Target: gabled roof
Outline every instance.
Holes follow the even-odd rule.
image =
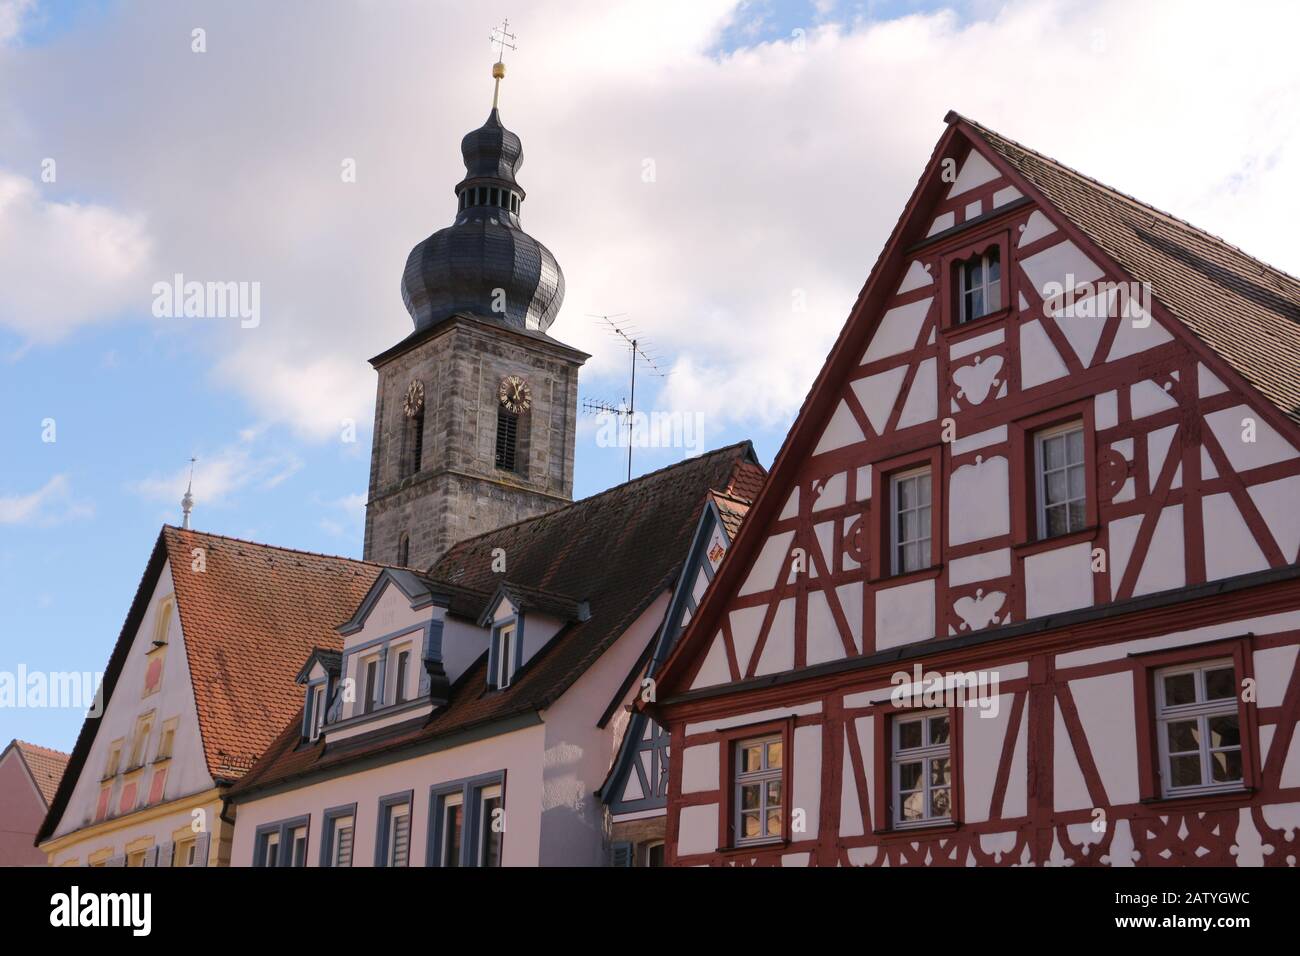
[[[1288,417],[1300,423],[1300,280],[1249,255],[1217,237],[1101,183],[953,112],[946,119],[984,142],[1050,204],[1137,281],[1150,283],[1153,297]]]
[[[13,749],[23,761],[47,807],[52,801],[70,758],[66,753],[15,739],[0,754],[0,762]]]
[[[106,712],[129,650],[164,565],[170,561],[176,604],[182,627],[206,763],[211,776],[220,782],[235,779],[246,771],[302,705],[302,695],[294,679],[313,648],[340,649],[343,642],[334,628],[351,614],[382,567],[372,563],[271,546],[167,525],[163,526],[104,674],[100,692]],[[100,718],[90,717],[84,722],[67,769],[37,838],[40,842],[54,832],[89,753]],[[193,570],[196,549],[203,552],[203,571]]]
[[[508,600],[515,609],[522,611],[534,610],[564,622],[584,620],[590,611],[586,603],[566,595],[540,588],[529,587],[512,581],[502,581],[493,597],[486,604],[477,621],[480,627],[490,626],[494,615],[502,600]]]
[[[927,221],[918,213],[933,206],[949,188],[939,173],[941,160],[960,156],[966,148],[977,148],[1025,195],[1054,209],[1081,238],[1137,281],[1150,283],[1155,302],[1221,358],[1291,421],[1300,422],[1300,281],[1251,257],[1227,243],[1022,146],[952,111],[945,118],[946,126],[778,452],[769,475],[716,580],[660,674],[661,701],[676,692],[692,647],[712,635],[719,617],[784,501],[798,470],[813,452],[823,423],[838,400],[835,389],[857,365],[883,314],[882,306],[907,261],[910,245],[926,241]]]
[[[462,541],[438,561],[427,576],[433,588],[449,585],[485,595],[496,592],[502,575],[493,572],[494,549],[504,549],[510,581],[527,588],[588,603],[590,615],[570,623],[521,669],[508,688],[490,691],[486,685],[486,652],[455,682],[447,704],[425,718],[331,744],[302,742],[299,718],[285,721],[283,732],[258,763],[229,791],[232,798],[356,760],[542,711],[561,696],[673,582],[695,531],[699,514],[711,491],[733,488],[763,474],[747,441],[681,462],[545,514]]]
[[[338,676],[341,671],[342,654],[340,650],[330,649],[323,649],[318,647],[313,649],[310,655],[299,671],[294,682],[301,685],[307,682],[314,664],[319,663],[323,670],[332,677]]]

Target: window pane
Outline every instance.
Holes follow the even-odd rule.
[[[1084,527],[1086,518],[1085,501],[1072,501],[1067,507],[1067,511],[1068,523],[1070,530],[1076,530]]]
[[[921,787],[922,765],[920,761],[901,763],[898,767],[899,789],[903,791],[910,791]]]
[[[929,741],[931,745],[936,745],[946,743],[949,736],[949,724],[947,715],[932,717],[928,720],[929,732]]]
[[[1195,674],[1189,672],[1165,676],[1164,680],[1165,704],[1171,706],[1194,703],[1196,699]]]
[[[782,765],[782,742],[779,740],[767,743],[767,766],[771,769],[779,769]]]
[[[446,806],[444,820],[442,865],[448,867],[460,867],[463,823],[463,806],[458,803]]]
[[[931,476],[927,473],[918,476],[916,480],[918,487],[918,503],[925,506],[931,505]]]
[[[745,810],[756,809],[760,806],[761,794],[760,784],[746,784],[741,787],[741,807]]]
[[[1242,780],[1242,766],[1240,750],[1228,750],[1212,754],[1210,763],[1213,783],[1219,783],[1235,782]]]
[[[1230,667],[1226,668],[1206,671],[1205,678],[1206,700],[1232,699],[1235,695],[1234,670]]]
[[[482,830],[481,840],[482,852],[479,863],[483,867],[500,867],[501,842],[500,815],[496,812],[502,807],[502,799],[499,794],[483,798],[481,805],[482,813],[480,823]]]
[[[1085,473],[1083,467],[1076,465],[1072,465],[1068,471],[1069,482],[1068,493],[1070,499],[1082,499],[1085,495]]]
[[[1067,501],[1069,495],[1068,479],[1065,471],[1052,471],[1047,473],[1045,477],[1046,495],[1046,503],[1051,504]]]
[[[741,772],[746,773],[755,771],[761,769],[762,749],[761,743],[743,746],[741,753]]]
[[[1068,455],[1069,461],[1073,464],[1080,464],[1084,461],[1083,450],[1083,433],[1082,429],[1076,429],[1066,434],[1065,436],[1068,448]]]
[[[898,507],[900,511],[912,508],[916,506],[915,493],[915,479],[909,478],[898,481],[897,486],[897,499]]]
[[[1199,752],[1199,742],[1200,738],[1198,721],[1194,719],[1170,722],[1167,726],[1168,749],[1171,754],[1178,753]]]
[[[768,807],[779,807],[781,804],[781,781],[777,779],[768,782],[766,786],[767,790],[766,794]]]
[[[1001,295],[1000,282],[995,277],[988,286],[987,299],[988,312],[991,313],[997,310],[1001,307]]]
[[[1209,727],[1209,744],[1211,748],[1216,749],[1227,747],[1239,747],[1241,742],[1238,724],[1238,716],[1234,714],[1227,715],[1213,716],[1208,719]]]
[[[1049,537],[1069,532],[1069,518],[1068,505],[1058,505],[1046,509],[1045,517],[1046,533]]]
[[[984,301],[984,292],[980,289],[972,291],[969,295],[970,307],[969,314],[969,318],[973,319],[981,317],[985,314]]]
[[[778,836],[782,833],[781,824],[781,813],[779,809],[769,809],[767,813],[767,827],[765,835],[770,836]]]
[[[1200,755],[1173,756],[1170,760],[1171,768],[1171,780],[1170,785],[1174,787],[1198,786],[1202,783]]]
[[[930,760],[930,782],[932,786],[945,786],[950,783],[950,761],[948,757],[934,758]]]
[[[924,794],[920,792],[904,795],[901,804],[901,818],[905,821],[921,820],[923,816]]]
[[[741,829],[744,838],[756,838],[761,836],[761,823],[759,811],[751,811],[743,814]]]
[[[946,817],[950,815],[951,809],[951,801],[950,790],[946,787],[933,790],[931,794],[932,811],[931,815],[935,817]]]
[[[1062,467],[1065,463],[1064,456],[1063,442],[1059,435],[1043,439],[1042,446],[1044,469],[1054,469]]]
[[[922,720],[912,720],[899,723],[899,749],[907,749],[921,746],[923,741],[922,734]]]

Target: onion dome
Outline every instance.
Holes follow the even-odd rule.
[[[564,277],[551,251],[521,229],[519,215],[525,194],[514,178],[524,158],[520,138],[503,126],[495,105],[485,124],[463,137],[461,148],[467,176],[456,186],[457,214],[453,224],[432,234],[414,247],[408,257],[402,280],[403,299],[418,332],[462,311],[520,328],[544,331],[552,324],[564,297]]]

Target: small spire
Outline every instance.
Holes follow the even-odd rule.
[[[504,49],[517,50],[516,35],[508,32],[509,20],[505,19],[500,27],[493,27],[490,36],[490,42],[498,48],[497,62],[493,65],[492,72],[495,81],[492,107],[494,111],[498,108],[500,82],[505,77],[506,71],[504,60]]]
[[[190,529],[190,517],[193,505],[192,484],[194,469],[194,465],[198,459],[194,457],[190,458],[191,467],[188,486],[181,502],[183,517],[182,527],[185,529]]]

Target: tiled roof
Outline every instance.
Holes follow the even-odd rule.
[[[334,628],[348,618],[380,572],[378,564],[281,548],[169,526],[164,531],[209,772],[217,779],[232,779],[248,770],[289,719],[301,710],[302,698],[294,677],[314,648],[341,649],[342,639]],[[192,551],[199,547],[205,551],[203,572],[191,571]]]
[[[1300,280],[1252,257],[1223,240],[1088,177],[965,118],[950,114],[949,120],[964,123],[1092,241],[1138,281],[1150,283],[1153,296],[1285,414],[1300,422]]]
[[[52,802],[71,755],[66,753],[15,739],[6,749],[15,748],[26,764],[47,806]]]
[[[494,549],[505,549],[508,579],[526,587],[587,602],[591,616],[569,624],[502,690],[486,689],[486,653],[453,686],[448,703],[429,717],[336,743],[302,744],[298,717],[287,718],[281,735],[254,768],[229,791],[232,797],[367,756],[544,709],[557,699],[671,584],[687,552],[705,500],[713,490],[749,488],[763,476],[748,442],[723,448],[652,473],[554,511],[471,538],[454,546],[428,573],[433,588],[441,581],[489,595],[496,591],[502,576],[494,572]]]
[[[206,762],[211,776],[222,781],[236,778],[248,769],[294,713],[301,711],[302,693],[294,679],[313,648],[339,649],[343,640],[334,628],[348,618],[382,568],[372,563],[259,544],[234,538],[163,526],[104,674],[102,689],[105,709],[109,706],[128,651],[147,610],[156,581],[168,560],[185,642]],[[100,718],[86,718],[61,783],[37,838],[47,839],[59,822],[94,739]],[[195,548],[203,551],[203,571],[194,570]]]

